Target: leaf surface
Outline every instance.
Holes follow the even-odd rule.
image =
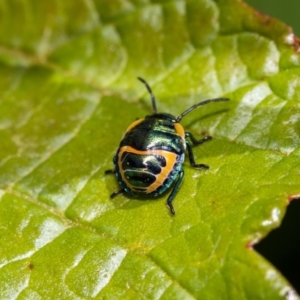
[[[283,299],[296,294],[291,286],[274,267],[253,250],[252,246],[280,223],[289,201],[299,195],[300,117],[300,73],[299,45],[291,30],[279,21],[259,14],[238,0],[134,1],[121,0],[111,1],[6,1],[0,3],[0,190],[0,289],[1,299]],[[126,194],[110,201],[109,196],[118,186],[114,176],[104,176],[104,171],[113,167],[112,159],[125,130],[136,118],[151,114],[151,103],[145,87],[136,80],[137,75],[146,78],[157,97],[158,110],[178,115],[193,104],[208,98],[229,97],[231,102],[210,104],[189,114],[182,121],[183,127],[198,137],[211,133],[215,140],[194,148],[196,162],[210,164],[210,171],[198,171],[191,168],[187,160],[184,165],[185,178],[174,204],[177,216],[171,217],[165,205],[166,194],[155,200],[134,199]]]

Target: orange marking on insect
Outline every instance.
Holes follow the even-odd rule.
[[[185,131],[182,125],[178,123],[175,123],[174,126],[177,134],[182,138],[185,149],[186,148],[185,135]]]
[[[118,163],[121,176],[123,180],[126,184],[128,186],[133,190],[135,190],[135,187],[130,184],[127,180],[123,170],[122,169],[121,165],[122,163],[121,158],[124,152],[132,153],[140,155],[159,155],[165,157],[166,161],[166,166],[161,168],[162,172],[154,177],[156,177],[156,178],[155,182],[150,185],[149,187],[145,188],[145,193],[148,194],[155,191],[158,187],[162,185],[164,181],[169,175],[172,171],[177,160],[177,154],[168,151],[162,150],[138,150],[132,147],[128,146],[123,146],[120,150],[118,157]]]
[[[178,123],[175,123],[174,126],[177,133],[184,141],[185,139],[185,133],[184,129],[182,125]]]
[[[162,172],[160,174],[156,175],[156,179],[154,183],[150,185],[147,189],[147,193],[150,193],[155,191],[159,186],[163,185],[164,180],[167,178],[172,171],[176,162],[177,154],[174,154],[174,153],[161,150],[159,150],[159,152],[163,152],[162,157],[163,155],[166,159],[166,163],[167,162],[166,166],[162,168]]]
[[[143,119],[139,119],[135,121],[127,128],[127,129],[125,133],[125,134],[131,130],[143,121],[145,120]]]

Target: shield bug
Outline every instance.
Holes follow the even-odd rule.
[[[189,132],[185,131],[180,122],[183,117],[198,107],[213,102],[229,101],[229,98],[220,98],[204,100],[192,106],[176,117],[167,113],[158,113],[156,106],[156,99],[148,83],[143,78],[137,77],[146,87],[150,95],[153,113],[143,119],[139,119],[132,123],[127,129],[121,141],[118,149],[113,159],[114,169],[105,171],[105,174],[115,174],[121,188],[110,195],[111,198],[123,193],[127,193],[135,195],[149,195],[154,197],[158,197],[172,186],[172,189],[168,197],[167,202],[170,211],[174,216],[175,212],[172,202],[178,191],[181,183],[184,177],[183,165],[186,150],[187,150],[190,164],[194,169],[207,169],[210,167],[205,164],[198,164],[195,162],[192,145],[199,145],[212,139],[212,136],[207,136],[202,139],[198,140]]]

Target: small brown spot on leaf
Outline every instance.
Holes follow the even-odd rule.
[[[252,242],[248,242],[246,245],[246,248],[252,250],[253,250],[254,242],[250,241]]]
[[[247,248],[252,250],[253,249],[253,245],[252,242],[249,242],[246,246]]]
[[[300,38],[296,37],[292,31],[291,33],[290,33],[286,36],[285,40],[287,44],[292,46],[297,54],[299,54],[300,52]]]
[[[299,38],[295,36],[294,35],[294,40],[293,44],[292,44],[294,48],[296,53],[300,53],[300,38]]]
[[[296,200],[300,200],[300,194],[295,194],[297,195],[291,195],[288,197],[289,201]]]
[[[268,26],[270,24],[271,20],[270,16],[266,15],[266,14],[259,11],[255,11],[255,14],[259,17],[262,22],[263,25]]]

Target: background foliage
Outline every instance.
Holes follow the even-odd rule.
[[[266,0],[262,1],[258,0],[247,0],[246,2],[248,3],[260,11],[277,18],[283,21],[287,24],[293,28],[293,30],[297,36],[300,36],[300,24],[299,17],[298,11],[299,13],[300,4],[298,0],[290,0],[284,1],[278,0]]]

